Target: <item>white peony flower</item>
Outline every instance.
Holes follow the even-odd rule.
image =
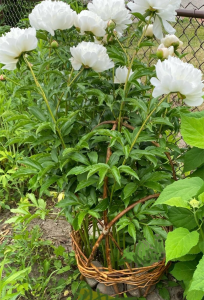
[[[162,95],[171,93],[178,92],[182,95],[186,104],[190,106],[198,106],[202,104],[203,100],[202,96],[204,95],[203,89],[204,85],[202,82],[202,75],[201,71],[195,68],[192,64],[182,62],[179,58],[169,56],[169,58],[162,62],[159,60],[156,65],[156,72],[157,78],[152,78],[151,81],[152,85],[156,87],[153,92],[153,97],[157,97]]]
[[[175,47],[171,46],[168,48],[165,47],[164,44],[160,44],[157,50],[157,57],[161,59],[165,59],[169,57],[169,56],[173,56],[174,54],[174,48]]]
[[[147,12],[154,13],[154,21],[153,32],[155,36],[159,39],[163,39],[162,24],[163,23],[164,28],[167,32],[172,34],[175,33],[175,29],[167,22],[175,22],[176,10],[180,7],[181,1],[182,0],[134,0],[134,3],[131,2],[126,5],[133,11],[131,12],[138,12],[142,14],[144,14]]]
[[[117,83],[122,84],[126,82],[126,80],[128,73],[128,69],[125,65],[124,67],[118,67],[116,70],[115,76],[114,79],[114,83]],[[129,79],[130,77],[134,72],[131,70],[130,69]]]
[[[99,16],[106,22],[113,21],[115,24],[115,29],[117,32],[119,36],[121,36],[123,32],[127,27],[127,25],[132,23],[131,16],[131,15],[125,6],[124,0],[93,0],[93,2],[88,4],[88,10],[94,12]]]
[[[91,68],[95,71],[98,72],[102,72],[109,69],[114,67],[114,64],[110,59],[104,46],[97,44],[93,42],[85,42],[83,41],[75,47],[75,46],[70,48],[71,54],[72,54],[72,58],[70,59],[72,66],[74,70],[78,70],[80,69],[82,65],[87,68]]]
[[[105,28],[106,30],[107,24],[107,23],[102,20],[100,16],[99,16],[93,12],[84,10],[79,14],[75,20],[75,27],[79,28],[81,32],[81,34],[83,34],[87,31],[92,32],[95,36],[99,37],[103,37],[106,33]]]
[[[1,37],[0,38],[0,63],[4,64],[5,65],[2,69],[12,70],[16,69],[16,66],[19,59],[22,53],[30,51],[36,48],[37,46],[38,41],[36,37],[36,30],[33,28],[24,29],[16,28],[11,28],[10,32],[7,33]]]
[[[169,48],[171,46],[175,47],[177,50],[177,48],[181,48],[183,46],[183,42],[179,40],[179,38],[174,35],[166,35],[161,41],[162,45],[163,43],[165,47]]]
[[[143,31],[144,32],[145,30],[145,36],[148,37],[153,37],[154,36],[153,29],[153,24],[150,24],[147,26],[148,25],[144,26]]]
[[[33,27],[37,30],[44,30],[48,32],[53,36],[54,36],[54,31],[59,29],[63,30],[71,28],[74,24],[75,19],[77,15],[70,7],[69,5],[61,1],[44,0],[41,3],[36,5],[29,16],[29,20],[32,27]]]

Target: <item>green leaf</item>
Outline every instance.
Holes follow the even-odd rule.
[[[195,260],[193,261],[179,262],[175,264],[174,268],[170,273],[179,281],[190,281],[192,279],[194,271],[195,271],[197,265],[197,261]]]
[[[198,265],[193,276],[193,278],[192,283],[189,290],[192,291],[194,290],[199,291],[203,291],[204,293],[204,255],[201,260],[200,260]]]
[[[106,166],[105,168],[101,168],[99,171],[99,176],[100,180],[99,181],[99,185],[102,183],[108,171],[108,169]]]
[[[89,89],[91,90],[86,90],[86,94],[92,96],[96,96],[98,98],[99,104],[100,105],[102,105],[103,101],[105,101],[106,97],[106,93],[105,95],[101,90],[97,89]]]
[[[196,196],[199,191],[203,186],[204,183],[202,179],[201,179],[197,177],[193,178],[185,178],[187,179],[177,181],[170,185],[165,188],[162,192],[159,197],[154,204],[155,205],[162,204],[166,204],[166,201],[170,200],[172,198],[177,197],[181,197],[184,201],[188,201],[189,200],[194,196]]]
[[[104,199],[98,203],[98,205],[93,209],[96,211],[105,211],[108,207],[109,202],[108,204],[108,198],[106,198]]]
[[[78,216],[78,225],[80,229],[85,216],[87,215],[87,211],[81,211]]]
[[[199,233],[196,231],[190,232],[185,228],[178,228],[173,231],[174,232],[169,232],[167,236],[167,239],[165,243],[166,258],[166,262],[167,264],[170,260],[178,258],[185,255],[186,254],[198,243],[199,237]]]
[[[102,163],[98,163],[100,164],[97,164],[90,166],[88,176],[87,174],[87,179],[89,179],[89,177],[90,177],[94,174],[99,171],[103,168],[104,169],[105,167],[108,171],[109,167],[110,169],[109,165]]]
[[[180,197],[175,197],[173,198],[172,198],[166,201],[165,203],[166,205],[178,207],[189,208],[189,206],[187,202],[185,201]]]
[[[76,152],[72,153],[71,153],[69,157],[73,160],[77,162],[80,162],[86,165],[89,165],[90,164],[88,158],[87,160],[86,156],[80,153]]]
[[[118,184],[121,185],[121,178],[120,173],[117,167],[115,166],[114,165],[111,169],[111,172],[115,179]]]
[[[189,300],[203,300],[204,292],[200,291],[197,291],[193,290],[195,291],[188,291],[186,295],[186,299]]]
[[[190,230],[191,230],[198,226],[197,225],[192,212],[189,210],[185,208],[183,208],[171,207],[167,212],[169,220],[175,227],[182,227],[187,229]]]
[[[25,176],[33,175],[38,173],[39,172],[35,169],[36,170],[32,169],[25,168],[21,168],[17,171],[15,172],[17,173],[12,174],[12,178],[17,178]]]
[[[202,116],[201,118],[193,117],[193,114],[181,114],[181,134],[185,142],[192,146],[199,148],[204,149],[204,117]]]
[[[78,184],[76,189],[75,192],[76,192],[84,188],[96,183],[98,180],[99,179],[94,178],[90,178],[87,180],[83,180]]]
[[[46,122],[47,120],[47,116],[42,113],[43,110],[39,109],[41,108],[36,107],[32,107],[34,106],[28,108],[32,115],[33,114],[39,121]]]
[[[91,163],[92,164],[97,164],[98,162],[98,153],[94,151],[86,154],[88,155],[88,156]]]
[[[131,182],[132,183],[128,183],[123,190],[124,196],[124,200],[130,196],[136,191],[138,187],[135,183]]]
[[[139,180],[139,178],[136,172],[133,170],[128,166],[121,166],[117,169],[119,169],[120,173],[123,172],[128,174],[134,177]]]
[[[154,236],[152,229],[148,226],[144,226],[143,229],[143,233],[145,238],[151,245],[155,245],[155,241]]]
[[[133,238],[135,244],[136,242],[136,231],[135,227],[133,223],[130,223],[128,226],[128,231],[129,235]]]
[[[173,224],[167,220],[163,219],[154,219],[152,220],[148,223],[149,227],[150,225],[153,226],[151,225],[155,226],[153,225],[162,226],[170,226]]]
[[[146,21],[145,17],[141,14],[137,12],[135,12],[131,14],[133,15],[140,20],[146,23]]]
[[[58,181],[56,180],[59,180],[59,177],[57,176],[53,176],[49,179],[41,186],[40,191],[40,197],[44,192],[45,191],[54,183]]]
[[[167,288],[163,287],[161,288],[159,288],[159,294],[162,298],[162,299],[166,300],[170,300],[170,294]]]
[[[42,170],[42,166],[38,162],[33,160],[29,158],[24,158],[24,159],[19,161],[20,164],[24,164],[34,168],[35,169],[39,170],[40,171]]]
[[[184,173],[190,171],[194,170],[201,166],[203,163],[204,165],[204,149],[195,148],[191,148],[188,152],[185,153],[184,158]]]
[[[73,175],[78,175],[83,173],[86,172],[87,168],[86,166],[79,166],[72,168],[67,174],[66,176]]]

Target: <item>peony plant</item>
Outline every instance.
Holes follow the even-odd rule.
[[[204,96],[202,78],[202,73],[192,65],[183,62],[179,53],[182,42],[174,35],[175,31],[168,22],[175,21],[176,10],[180,4],[180,0],[165,1],[161,0],[143,1],[135,0],[127,5],[132,11],[127,10],[124,0],[94,0],[85,7],[75,7],[61,1],[45,0],[35,6],[29,17],[31,28],[23,29],[15,28],[0,38],[0,62],[5,70],[6,84],[16,84],[14,93],[24,108],[20,113],[9,112],[6,119],[14,127],[12,139],[5,137],[7,145],[27,146],[28,150],[18,161],[17,168],[12,176],[28,183],[27,189],[48,197],[53,190],[59,194],[57,205],[72,226],[73,230],[78,232],[81,242],[81,247],[90,264],[96,254],[103,266],[118,270],[124,267],[125,259],[129,259],[132,265],[136,267],[156,262],[155,258],[163,259],[163,254],[155,252],[162,248],[158,241],[158,235],[163,244],[167,238],[167,227],[175,224],[168,216],[169,205],[177,207],[180,190],[176,189],[172,202],[160,201],[168,187],[175,186],[180,182],[191,183],[188,179],[183,180],[181,174],[177,170],[184,149],[179,148],[170,134],[176,139],[179,133],[181,115],[189,112],[189,108],[202,104]],[[154,35],[161,40],[162,55],[153,67],[148,62],[141,58],[141,48],[155,45],[150,40]],[[148,253],[146,262],[134,257],[130,253],[135,252],[138,244],[143,247],[143,240],[148,243]],[[171,34],[163,38],[163,28]],[[135,14],[138,18],[137,22],[131,22]],[[201,291],[201,288],[194,285],[192,289]],[[20,79],[20,85],[15,79]]]

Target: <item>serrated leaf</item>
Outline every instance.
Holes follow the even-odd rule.
[[[121,180],[120,173],[117,167],[115,166],[114,165],[111,169],[111,172],[116,181],[120,186],[121,184]]]
[[[76,192],[84,188],[94,184],[98,181],[96,178],[90,178],[87,180],[83,180],[78,184],[76,189],[75,192]]]
[[[136,242],[136,231],[135,227],[133,223],[130,223],[128,226],[128,231],[129,235],[133,238],[135,244]]]
[[[139,180],[139,178],[136,172],[128,166],[121,166],[118,168],[120,172],[123,172],[130,175]]]
[[[108,198],[106,198],[104,199],[98,203],[98,205],[93,209],[96,211],[105,211],[108,207]]]
[[[152,229],[148,226],[144,226],[143,228],[143,232],[145,239],[150,243],[148,244],[155,245],[155,241],[154,236]]]
[[[79,166],[72,168],[67,174],[66,176],[73,175],[78,175],[83,173],[87,171],[87,167],[85,166]]]
[[[189,230],[185,228],[178,228],[173,231],[174,232],[169,232],[165,244],[166,258],[166,262],[167,264],[170,260],[178,258],[185,255],[196,245],[197,245],[199,238],[199,234],[197,231],[189,232]]]
[[[124,195],[124,199],[128,198],[130,196],[136,191],[138,187],[135,183],[131,182],[132,183],[127,184],[123,190]]]
[[[191,230],[197,227],[197,225],[195,219],[191,210],[184,208],[175,207],[171,207],[170,209],[169,207],[168,213],[167,211],[169,221],[176,227],[181,227]]]

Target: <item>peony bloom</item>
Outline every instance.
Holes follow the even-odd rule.
[[[16,69],[18,60],[22,53],[30,51],[36,48],[37,46],[38,41],[36,37],[36,30],[33,28],[24,29],[16,28],[11,28],[10,32],[7,33],[1,37],[0,38],[0,63],[4,64],[5,65],[2,69],[12,70]]]
[[[100,16],[99,16],[93,12],[84,10],[79,14],[75,20],[75,27],[79,28],[81,32],[81,34],[84,34],[86,31],[91,32],[96,36],[99,37],[103,37],[106,33],[105,28],[106,30],[107,24],[107,23],[102,20]]]
[[[70,7],[69,5],[61,1],[44,0],[41,3],[36,5],[29,16],[29,20],[32,27],[33,27],[37,30],[44,30],[48,32],[53,36],[54,36],[54,31],[59,29],[63,30],[71,28],[74,24],[75,19],[77,15]]]
[[[160,44],[157,50],[157,57],[160,59],[165,59],[169,57],[169,56],[173,56],[174,54],[174,47],[172,46],[168,48],[165,47],[164,44]]]
[[[153,92],[153,97],[157,97],[166,94],[177,92],[181,94],[184,101],[187,105],[192,106],[198,106],[202,104],[203,100],[202,96],[204,95],[203,89],[204,85],[202,82],[202,75],[201,71],[195,68],[192,64],[182,62],[179,58],[169,56],[169,58],[162,62],[158,61],[156,65],[156,72],[157,78],[152,78],[151,81],[152,85],[156,87]]]
[[[165,47],[169,48],[171,46],[175,47],[177,50],[177,48],[181,48],[183,46],[183,42],[179,40],[179,38],[174,35],[166,35],[161,41],[162,45],[163,43]]]
[[[115,29],[117,32],[119,36],[121,36],[123,32],[127,27],[127,25],[132,23],[131,16],[131,15],[125,6],[124,0],[93,0],[93,3],[89,3],[87,7],[88,7],[88,10],[94,12],[104,20],[105,22],[110,24],[110,21],[113,21],[115,24]]]
[[[147,26],[148,25],[144,26],[143,31],[144,32],[145,30],[145,36],[148,37],[153,37],[154,36],[153,29],[153,24],[150,24]]]
[[[175,22],[176,10],[180,7],[181,1],[182,0],[134,0],[134,3],[131,2],[127,4],[130,9],[134,12],[138,12],[142,14],[145,14],[146,12],[153,13],[154,15],[153,33],[158,39],[162,39],[163,38],[162,25],[163,23],[164,28],[167,32],[172,34],[175,33],[175,29],[167,22]]]
[[[122,84],[126,82],[126,80],[128,73],[128,69],[125,65],[124,67],[118,67],[116,70],[115,78],[114,79],[114,83],[117,83]],[[130,69],[129,79],[130,77],[134,72],[131,70]]]
[[[72,66],[74,70],[78,70],[80,69],[82,65],[87,68],[91,68],[95,71],[98,72],[102,72],[109,69],[114,67],[114,64],[110,59],[104,46],[97,44],[93,42],[85,42],[83,41],[75,47],[75,46],[70,48],[71,54],[72,54],[72,58],[70,59]]]

